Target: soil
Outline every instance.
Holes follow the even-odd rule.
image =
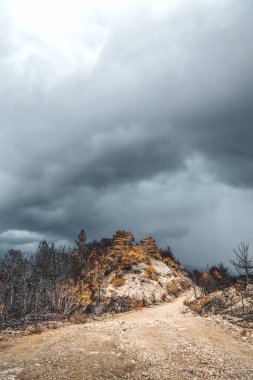
[[[57,380],[72,379],[84,380],[117,379],[174,379],[178,380],[191,379],[241,379],[245,380],[253,379],[253,345],[242,341],[238,341],[220,326],[208,324],[191,314],[183,312],[184,295],[172,302],[110,317],[106,319],[80,325],[72,325],[55,330],[49,330],[43,333],[0,342],[0,380],[47,379]]]

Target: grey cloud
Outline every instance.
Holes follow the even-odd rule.
[[[196,251],[194,225],[202,219],[214,217],[210,211],[210,198],[213,209],[217,211],[230,195],[218,192],[220,184],[226,184],[229,194],[238,186],[242,198],[245,191],[253,186],[252,167],[253,158],[252,105],[253,72],[252,67],[252,3],[247,1],[239,3],[233,0],[216,2],[198,1],[172,3],[162,12],[155,11],[155,5],[142,2],[137,6],[131,4],[115,15],[100,10],[92,20],[92,28],[88,33],[84,30],[90,21],[83,13],[80,17],[84,26],[73,40],[73,51],[66,55],[59,45],[43,40],[36,35],[16,32],[9,14],[6,22],[1,24],[1,31],[10,30],[11,42],[0,43],[0,56],[9,57],[0,61],[0,80],[3,85],[0,91],[0,206],[1,214],[0,231],[6,242],[9,230],[28,231],[59,240],[64,239],[71,241],[82,226],[93,239],[121,227],[135,230],[137,235],[154,234],[163,245],[173,241],[183,255],[187,245]],[[81,52],[94,49],[97,58],[90,62]]]
[[[0,234],[0,240],[1,244],[2,242],[6,243],[7,242],[11,244],[15,244],[16,243],[21,244],[30,243],[36,241],[40,242],[39,241],[43,239],[43,235],[30,231],[22,230],[8,230]]]

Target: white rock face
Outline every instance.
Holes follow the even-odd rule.
[[[112,298],[129,297],[137,299],[139,301],[143,301],[145,305],[172,300],[175,293],[172,289],[177,289],[179,293],[190,285],[190,281],[184,272],[180,272],[160,261],[152,259],[151,264],[155,271],[155,279],[147,278],[146,270],[149,264],[141,263],[132,267],[130,270],[125,270],[120,273],[120,275],[126,282],[120,286],[116,286],[111,283],[115,276],[114,272],[105,279],[103,286],[103,298]]]

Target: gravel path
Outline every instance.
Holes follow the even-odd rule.
[[[35,335],[0,343],[0,380],[31,379],[63,380],[68,379],[92,380],[107,379],[172,379],[180,380],[189,379],[253,379],[253,346],[247,343],[237,341],[218,326],[209,326],[198,318],[191,315],[182,313],[184,297],[180,297],[174,302],[112,317],[106,320],[82,325],[72,325],[56,330],[50,330],[39,335]]]

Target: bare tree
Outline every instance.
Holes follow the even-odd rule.
[[[248,284],[250,275],[253,275],[253,260],[251,256],[250,258],[249,251],[249,244],[247,243],[242,242],[238,245],[237,249],[233,249],[235,256],[235,258],[231,260],[231,262],[235,268],[238,274],[245,277],[246,281],[246,287]]]

